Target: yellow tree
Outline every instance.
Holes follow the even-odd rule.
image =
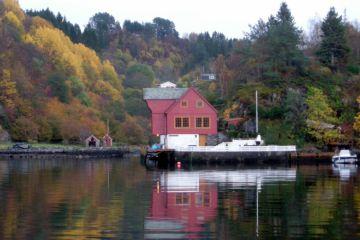
[[[360,132],[360,113],[359,111],[356,117],[355,116],[355,121],[353,126],[355,131]],[[357,101],[360,107],[360,95],[357,99]]]
[[[0,103],[1,103],[7,108],[12,109],[14,106],[14,101],[17,95],[16,85],[14,81],[11,80],[11,74],[10,70],[6,69],[4,69],[0,78]]]
[[[306,124],[307,122],[307,132],[319,142],[317,143],[327,144],[338,141],[342,137],[336,126],[338,122],[335,111],[331,108],[328,102],[326,95],[320,89],[313,87],[309,87],[308,92],[308,96],[306,102],[308,108],[306,113],[307,117]]]

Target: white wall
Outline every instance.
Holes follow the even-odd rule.
[[[166,143],[167,141],[166,147],[170,149],[174,149],[184,147],[195,146],[199,146],[199,135],[197,134],[169,134],[170,135],[167,135]]]
[[[160,143],[161,145],[165,145],[165,143],[166,135],[160,135]]]

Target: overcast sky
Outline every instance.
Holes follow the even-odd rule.
[[[86,24],[91,16],[98,12],[107,12],[114,16],[121,24],[128,19],[133,21],[146,22],[150,22],[153,18],[158,17],[166,18],[172,20],[181,36],[185,33],[189,33],[194,32],[198,33],[207,31],[211,32],[216,31],[224,33],[227,37],[236,38],[242,37],[244,33],[249,30],[249,24],[254,25],[258,19],[262,18],[266,20],[271,14],[276,14],[280,5],[283,0],[116,0],[19,0],[20,5],[24,9],[42,9],[49,8],[55,13],[59,12],[72,22],[77,23],[82,27]],[[360,0],[287,0],[288,5],[293,15],[298,26],[305,30],[308,29],[309,20],[316,17],[323,19],[331,6],[335,7],[339,14],[343,14],[346,9],[347,19],[351,21],[360,19]]]

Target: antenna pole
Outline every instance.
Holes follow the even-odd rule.
[[[256,101],[256,133],[258,133],[258,94],[257,89],[255,93]]]

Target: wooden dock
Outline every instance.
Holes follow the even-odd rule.
[[[178,164],[183,166],[194,165],[213,165],[236,164],[248,163],[249,164],[274,163],[290,163],[291,157],[291,151],[267,151],[267,148],[263,148],[262,151],[254,147],[250,151],[247,147],[244,151],[214,151],[208,150],[202,151],[199,149],[171,149],[149,150],[145,157],[145,165],[151,168],[155,167],[164,168],[174,167]]]
[[[256,148],[249,147],[246,151],[239,152],[231,151],[189,151],[180,151],[173,149],[165,149],[150,151],[148,151],[147,160],[146,164],[150,167],[176,167],[176,163],[182,166],[201,165],[215,165],[238,164],[285,164],[289,165],[306,164],[331,164],[332,162],[331,158],[334,154],[330,152],[310,153],[306,152],[278,151],[256,151]],[[253,151],[248,150],[251,148]]]

